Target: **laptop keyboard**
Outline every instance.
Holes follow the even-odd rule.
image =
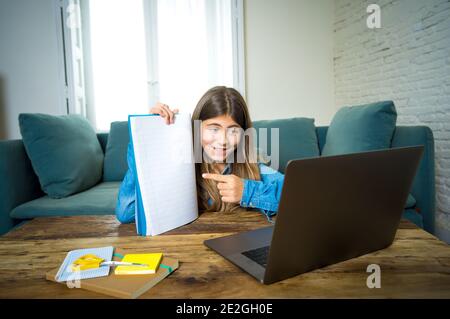
[[[263,267],[266,268],[269,251],[270,246],[267,246],[259,248],[243,252],[241,253],[245,256],[259,264]]]

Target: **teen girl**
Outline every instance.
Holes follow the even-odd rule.
[[[196,164],[196,176],[199,211],[213,211],[217,212],[232,211],[238,207],[259,209],[271,221],[270,217],[277,212],[283,183],[284,175],[263,164],[250,161],[248,142],[244,147],[239,147],[240,143],[244,143],[243,132],[252,126],[247,106],[242,96],[234,89],[221,86],[208,90],[199,101],[192,115],[192,121],[201,120],[201,144],[204,156],[208,159]],[[119,190],[116,212],[117,219],[123,223],[133,222],[135,215],[135,186],[134,153],[129,143],[127,157],[129,168]],[[174,122],[177,110],[172,110],[165,104],[157,103],[150,111],[150,113],[159,114],[169,125]],[[235,160],[231,163],[226,160],[230,158]],[[244,158],[244,161],[237,161],[238,158]],[[245,154],[238,154],[238,152],[245,152]]]

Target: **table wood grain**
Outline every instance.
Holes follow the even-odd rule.
[[[66,286],[45,280],[45,272],[59,266],[69,250],[111,245],[115,247],[138,252],[160,252],[180,260],[180,268],[156,286],[140,297],[145,298],[356,298],[450,298],[450,250],[447,244],[407,221],[401,221],[394,243],[386,249],[297,276],[269,285],[263,285],[222,257],[203,245],[204,240],[268,226],[267,219],[258,212],[241,210],[231,213],[205,213],[192,223],[158,236],[149,237],[136,236],[135,224],[121,224],[111,215],[37,218],[0,237],[0,298],[109,298],[107,296],[79,289],[71,289]],[[369,274],[366,270],[369,264],[378,264],[381,268],[381,288],[369,289],[365,283]]]

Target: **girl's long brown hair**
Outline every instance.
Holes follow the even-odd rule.
[[[220,116],[230,116],[244,131],[249,128],[253,127],[245,100],[237,90],[223,86],[216,86],[207,91],[199,101],[192,115],[193,128],[197,127],[201,131],[201,127],[193,125],[195,120],[199,120],[203,121]],[[222,202],[220,194],[217,188],[217,182],[212,180],[202,178],[202,173],[210,173],[219,174],[221,173],[214,163],[209,163],[202,158],[201,163],[196,163],[196,175],[199,209],[202,211],[232,211],[240,205]],[[250,152],[252,152],[247,135],[240,139],[240,143],[245,143],[244,147],[237,147],[234,153],[234,160],[231,164],[232,174],[245,179],[260,180],[259,168],[257,162],[251,160]],[[246,152],[240,157],[246,160],[243,162],[237,160],[239,151]],[[201,137],[201,132],[193,132],[195,136]],[[210,197],[212,201],[212,205],[207,204]],[[194,142],[199,144],[199,141]]]

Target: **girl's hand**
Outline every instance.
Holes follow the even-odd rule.
[[[217,189],[218,187],[223,202],[232,203],[240,203],[242,198],[244,185],[243,180],[239,177],[235,175],[229,174],[231,175],[209,174],[206,173],[202,174],[203,178],[217,181]]]
[[[174,118],[176,113],[178,113],[178,109],[170,110],[169,106],[165,104],[158,102],[155,106],[151,108],[149,113],[154,114],[158,114],[165,119],[166,124],[173,124],[174,122]]]

